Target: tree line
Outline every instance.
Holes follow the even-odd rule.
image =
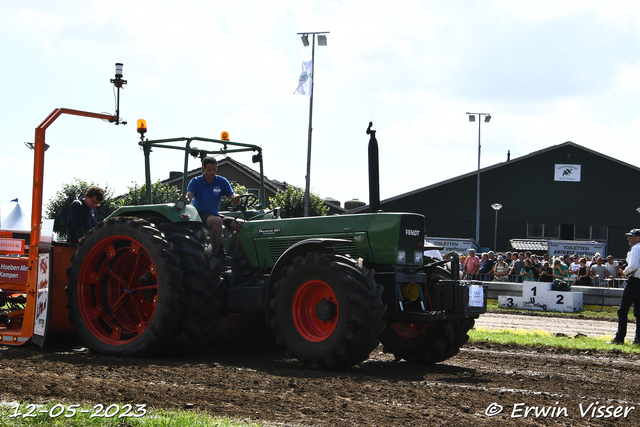
[[[75,178],[73,182],[64,184],[47,203],[45,211],[48,219],[54,219],[54,230],[62,240],[66,238],[68,228],[67,223],[68,207],[74,200],[82,198],[89,187],[98,186],[104,190],[105,199],[96,210],[97,220],[102,221],[119,208],[125,206],[131,206],[148,204],[146,196],[146,184],[140,185],[134,182],[128,189],[127,193],[114,197],[113,190],[106,185],[104,186]],[[275,197],[269,198],[270,206],[282,208],[281,218],[304,217],[304,192],[301,188],[290,186],[285,191],[277,193]],[[158,182],[151,184],[152,204],[173,203],[179,198],[180,192],[177,187]],[[326,216],[329,209],[318,195],[310,194],[310,216]],[[237,194],[243,194],[247,192],[244,186],[232,183],[232,187]],[[227,205],[228,201],[223,197],[221,208]]]

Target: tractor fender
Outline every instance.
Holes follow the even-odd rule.
[[[303,240],[289,247],[277,260],[271,272],[267,285],[266,297],[265,301],[269,301],[274,297],[273,288],[274,284],[280,279],[282,272],[288,265],[292,263],[294,258],[301,254],[314,251],[320,251],[339,243],[349,243],[349,241],[345,239],[323,238],[313,238],[309,239]],[[267,320],[270,321],[269,317],[267,313]],[[268,313],[268,307],[264,306]]]

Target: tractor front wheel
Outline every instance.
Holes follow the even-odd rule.
[[[388,323],[384,332],[380,337],[385,352],[393,354],[396,360],[404,359],[410,362],[430,364],[443,361],[457,354],[462,346],[468,342],[468,331],[473,327],[475,322],[473,318],[464,318],[455,320],[439,320],[428,322],[421,322],[412,323],[404,322]],[[434,289],[438,281],[450,279],[451,274],[448,269],[441,267],[427,269],[427,289]],[[428,290],[426,301],[429,310],[431,310],[431,301]]]
[[[457,354],[462,346],[469,340],[468,332],[474,325],[474,319],[465,319],[461,320],[441,320],[422,323],[388,323],[384,332],[380,337],[385,352],[393,354],[396,360],[404,359],[410,362],[430,364],[440,362],[450,358]]]
[[[290,266],[286,268],[281,279],[274,286],[275,295],[270,304],[273,331],[278,343],[285,346],[288,354],[298,359],[300,365],[320,369],[335,369],[351,366],[367,359],[369,354],[379,344],[378,337],[384,328],[382,317],[387,307],[381,301],[382,287],[375,282],[373,271],[358,267],[354,259],[331,253],[311,252],[295,258]]]

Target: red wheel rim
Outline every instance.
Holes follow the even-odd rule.
[[[430,322],[422,323],[407,323],[400,322],[396,323],[392,323],[391,326],[393,327],[397,334],[405,338],[409,338],[410,339],[415,338],[425,332],[428,327]],[[425,301],[429,311],[432,307],[432,306],[430,297],[428,293],[425,293]]]
[[[157,271],[155,265],[147,251],[134,239],[127,236],[117,235],[102,240],[91,249],[82,266],[78,277],[77,294],[79,310],[84,323],[92,334],[101,341],[110,345],[123,345],[135,340],[143,333],[153,317],[158,299]]]
[[[254,316],[245,314],[235,313],[230,313],[226,316],[221,318],[219,322],[218,321],[218,326],[227,329],[234,329],[249,324],[253,320]]]
[[[427,328],[429,323],[392,323],[391,325],[398,334],[399,335],[405,338],[414,338],[422,334]]]
[[[328,338],[333,332],[336,326],[338,318],[338,307],[336,295],[331,288],[325,282],[317,280],[312,280],[305,283],[299,288],[294,297],[292,307],[293,322],[297,330],[304,339],[313,342],[319,342]]]

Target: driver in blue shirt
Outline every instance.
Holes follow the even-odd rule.
[[[220,248],[223,220],[219,213],[219,207],[223,195],[229,197],[235,206],[239,206],[240,200],[238,195],[234,193],[227,179],[221,176],[216,175],[217,169],[217,159],[208,156],[203,159],[203,174],[192,179],[187,188],[186,200],[196,208],[204,224],[211,229],[212,254],[217,257]],[[230,225],[236,232],[241,228],[241,224],[237,221],[233,220]]]

